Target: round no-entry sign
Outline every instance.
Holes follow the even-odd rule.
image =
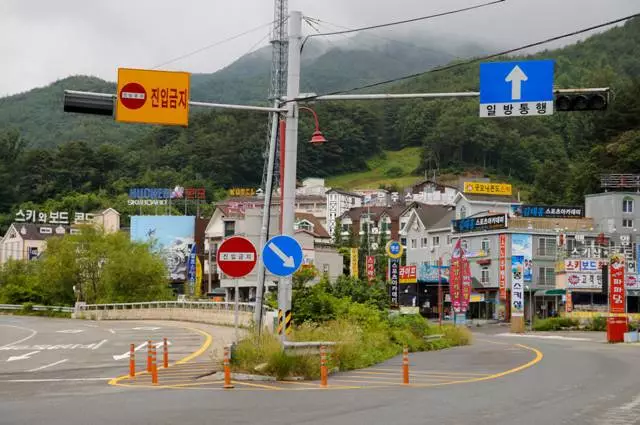
[[[120,101],[126,108],[135,110],[141,108],[145,104],[147,97],[146,91],[142,85],[138,83],[133,82],[125,84],[119,93]]]
[[[224,240],[218,249],[217,258],[217,262],[223,273],[233,278],[240,278],[249,274],[255,267],[257,260],[257,254],[256,249],[252,242],[243,237],[235,236]]]

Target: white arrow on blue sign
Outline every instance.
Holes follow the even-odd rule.
[[[554,97],[553,90],[555,61],[551,60],[540,60],[538,61],[503,62],[481,63],[480,68],[480,117],[540,116],[553,115]]]
[[[283,277],[289,276],[296,272],[302,264],[303,256],[303,252],[299,243],[292,237],[285,235],[279,235],[269,240],[263,249],[262,258],[264,265],[268,271],[275,275]]]

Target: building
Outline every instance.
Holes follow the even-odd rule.
[[[384,189],[357,189],[353,192],[363,196],[363,205],[376,206],[380,206],[385,207],[391,205],[392,201],[391,193]]]
[[[351,237],[358,238],[369,237],[371,242],[375,242],[382,237],[385,240],[398,240],[399,236],[400,226],[399,219],[405,207],[401,206],[385,207],[358,207],[352,208],[341,215],[339,218],[341,225],[340,233],[343,240],[347,240]]]
[[[329,233],[333,237],[335,230],[336,220],[344,214],[348,210],[362,206],[364,197],[362,195],[337,189],[331,189],[326,192],[326,222],[325,226]]]
[[[295,208],[296,212],[311,213],[320,220],[324,226],[327,215],[327,205],[325,195],[300,195],[295,198],[296,205]],[[262,208],[264,205],[264,196],[248,196],[246,197],[231,197],[216,203],[216,207],[224,208],[230,211],[236,211],[242,214],[245,210],[255,208]],[[271,200],[271,209],[279,207],[281,202],[279,195],[275,194]]]
[[[626,235],[635,235],[640,227],[640,193],[636,192],[619,191],[617,192],[607,192],[595,194],[590,194],[585,196],[585,215],[594,218],[595,230],[607,233],[614,233]]]
[[[69,212],[39,212],[31,210],[25,211],[19,210],[15,217],[15,222],[11,224],[4,236],[0,241],[0,264],[4,264],[8,259],[23,260],[34,260],[46,249],[46,240],[52,237],[81,232],[79,226],[91,224],[107,233],[114,233],[120,230],[120,214],[112,208],[103,210],[92,213],[84,213],[78,212],[74,214],[72,224]]]
[[[425,180],[410,187],[409,193],[411,200],[425,204],[436,205],[453,205],[456,197],[460,190],[453,186],[442,184],[432,180]]]
[[[227,299],[232,299],[232,293],[236,280],[227,278],[215,265],[217,249],[225,238],[232,236],[242,236],[249,239],[259,250],[263,208],[249,208],[242,211],[226,207],[217,207],[205,230],[205,263],[203,280],[208,279],[209,267],[209,252],[211,252],[212,292],[217,287],[225,289]],[[303,249],[303,265],[307,267],[313,265],[321,273],[327,274],[330,279],[334,280],[343,272],[343,257],[330,245],[331,239],[329,234],[316,216],[311,213],[297,212],[296,216],[295,229],[295,237]],[[239,296],[240,300],[254,300],[257,280],[257,266],[252,273],[238,280],[238,285],[240,289]],[[272,208],[270,212],[269,236],[280,234],[279,217],[280,208]],[[279,278],[267,272],[265,276],[266,290],[275,288]]]

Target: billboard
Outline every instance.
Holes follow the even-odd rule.
[[[523,256],[523,282],[531,282],[533,269],[532,264],[532,235],[528,234],[512,234],[512,256]]]
[[[503,196],[507,196],[512,195],[512,185],[510,184],[499,183],[477,182],[464,182],[464,193],[475,194],[498,195]]]
[[[499,229],[503,229],[507,227],[507,217],[504,213],[499,215],[493,215],[475,218],[471,217],[457,220],[452,220],[452,225],[454,232],[463,233],[465,232],[482,231]]]
[[[162,256],[166,263],[170,280],[175,281],[186,281],[188,276],[188,259],[194,244],[195,216],[131,216],[131,241],[150,243]]]
[[[512,256],[512,281],[511,304],[511,313],[513,317],[520,317],[524,316],[524,280],[523,276],[524,262],[524,258],[521,256]]]
[[[584,217],[584,208],[580,206],[552,206],[530,205],[512,205],[512,211],[515,216],[527,218],[580,218]]]

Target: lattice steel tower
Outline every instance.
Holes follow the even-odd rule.
[[[288,0],[274,0],[274,17],[271,37],[272,51],[271,80],[271,84],[269,94],[270,103],[286,94],[287,86],[288,34],[287,28],[288,10]],[[270,114],[267,136],[265,146],[263,152],[264,164],[261,187],[266,191],[266,181],[269,146],[269,141],[271,134],[271,124],[274,117]],[[276,155],[275,162],[274,185],[278,184],[279,180],[279,155]],[[278,144],[276,152],[279,152],[279,137]]]

